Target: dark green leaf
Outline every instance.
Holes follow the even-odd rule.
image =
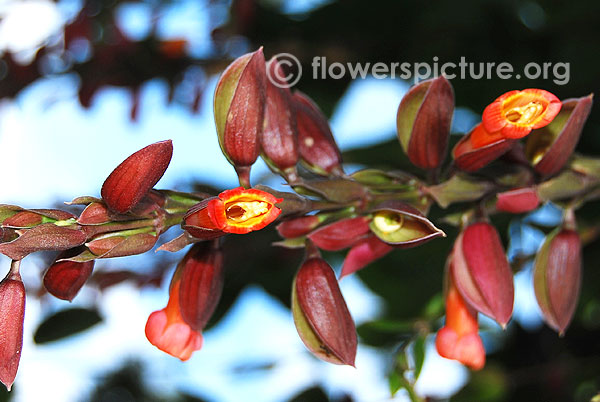
[[[102,321],[102,318],[96,310],[80,308],[70,308],[56,313],[45,319],[38,327],[34,335],[34,341],[38,344],[42,344],[54,341],[79,333],[88,329]]]

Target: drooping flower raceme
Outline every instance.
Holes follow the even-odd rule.
[[[190,209],[184,218],[183,228],[195,237],[203,239],[215,238],[227,233],[244,234],[263,228],[275,220],[282,211],[274,205],[284,200],[271,194],[257,189],[246,189],[239,187],[234,189],[223,191],[219,196],[206,199]]]

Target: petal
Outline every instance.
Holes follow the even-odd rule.
[[[380,240],[375,236],[371,236],[355,244],[349,251],[344,261],[340,276],[340,279],[361,269],[392,251],[393,247]]]
[[[493,132],[489,132],[485,129],[484,125],[480,123],[471,131],[470,136],[470,140],[471,144],[474,149],[480,148],[494,143],[504,139],[504,137],[500,131]]]

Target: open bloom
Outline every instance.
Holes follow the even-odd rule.
[[[534,129],[538,129],[547,125],[554,119],[561,109],[562,103],[556,96],[547,91],[539,89],[527,89],[520,91],[516,90],[510,91],[502,95],[485,108],[482,117],[483,126],[488,134],[498,132],[502,137],[510,139],[516,139],[524,137]]]
[[[212,197],[201,202],[190,209],[184,218],[183,228],[195,237],[205,239],[214,238],[227,233],[245,234],[263,228],[275,220],[282,211],[274,205],[284,200],[271,194],[257,189],[246,189],[239,187],[234,189],[224,191],[217,197]]]
[[[159,349],[183,361],[188,360],[194,351],[198,350],[202,347],[203,339],[201,333],[193,330],[183,319],[180,311],[179,294],[180,281],[176,281],[171,287],[169,301],[167,305],[164,309],[153,312],[149,317],[146,326],[145,331],[147,339],[155,346]]]
[[[467,305],[450,279],[448,290],[446,296],[446,319],[445,326],[439,330],[436,339],[436,348],[441,357],[457,360],[463,364],[475,370],[483,368],[485,361],[485,350],[478,332],[477,312]]]

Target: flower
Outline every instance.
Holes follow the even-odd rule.
[[[478,334],[477,312],[468,306],[463,299],[454,285],[453,281],[449,278],[449,285],[446,297],[446,319],[445,326],[438,331],[436,339],[436,348],[440,356],[450,359],[456,360],[469,367],[475,370],[483,368],[485,361],[485,350],[483,346],[482,341]]]
[[[192,329],[183,319],[180,312],[179,293],[180,281],[178,280],[172,284],[168,304],[164,309],[153,312],[149,317],[146,326],[145,331],[147,339],[155,346],[159,349],[183,361],[188,360],[194,351],[201,349],[203,341],[202,334]]]
[[[282,211],[274,205],[284,200],[281,198],[277,198],[271,194],[261,190],[238,188],[224,191],[217,196],[204,200],[190,209],[184,218],[183,228],[195,237],[203,239],[215,238],[227,233],[245,234],[263,228],[275,220]]]
[[[562,103],[556,96],[549,92],[541,89],[527,89],[520,91],[516,90],[510,91],[502,95],[489,105],[485,109],[482,116],[482,121],[484,129],[493,136],[497,135],[497,131],[504,138],[516,139],[524,137],[534,129],[538,129],[547,125],[552,121],[561,109]]]

